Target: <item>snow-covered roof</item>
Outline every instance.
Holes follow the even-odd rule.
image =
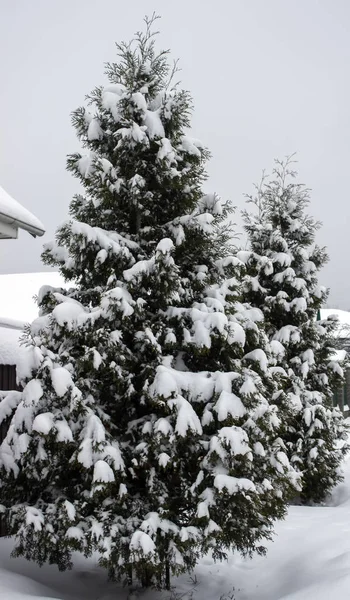
[[[321,320],[326,319],[332,315],[333,315],[337,316],[340,324],[345,325],[349,325],[350,327],[350,312],[345,310],[328,308],[326,309],[321,309]]]
[[[20,346],[20,338],[23,332],[17,329],[12,329],[0,327],[0,365],[17,365],[18,362],[23,352],[23,347]]]
[[[26,363],[27,348],[19,343],[23,332],[24,323],[32,322],[38,315],[38,307],[34,299],[43,285],[55,287],[67,287],[61,275],[57,272],[52,272],[14,274],[10,274],[0,275],[0,364],[5,365],[16,365],[19,371]]]
[[[48,272],[14,274],[8,274],[0,275],[0,327],[9,327],[18,329],[25,322],[32,322],[38,315],[38,308],[34,298],[38,293],[40,288],[44,285],[48,285],[54,287],[67,287],[61,275],[57,272],[48,271]]]
[[[18,233],[18,229],[22,229],[28,232],[35,237],[37,236],[41,236],[45,233],[45,229],[40,220],[13,198],[0,186],[0,239],[16,238]]]

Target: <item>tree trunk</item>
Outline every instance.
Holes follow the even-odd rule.
[[[142,588],[148,588],[151,586],[152,580],[152,574],[150,570],[147,566],[145,566],[142,572],[141,581]]]
[[[127,582],[128,586],[131,586],[132,584],[133,578],[132,565],[129,565],[127,569]]]
[[[138,234],[141,228],[141,215],[139,207],[137,205],[136,212],[136,220],[135,218],[136,224],[136,233]]]
[[[165,586],[166,590],[170,590],[170,568],[169,561],[170,560],[166,559],[165,564]]]
[[[131,208],[130,221],[130,228],[132,233],[137,235],[139,232],[141,228],[141,213],[138,204],[136,204]]]

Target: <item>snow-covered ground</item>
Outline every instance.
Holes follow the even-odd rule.
[[[61,573],[53,566],[39,567],[22,559],[10,559],[12,543],[9,539],[0,539],[0,600],[33,600],[37,599],[86,600],[155,600],[269,600],[348,600],[350,596],[350,459],[345,465],[345,482],[336,488],[328,507],[291,507],[287,519],[277,525],[275,541],[269,543],[267,557],[256,557],[252,560],[244,560],[237,556],[231,556],[227,563],[216,564],[208,557],[202,560],[192,578],[185,576],[173,581],[174,591],[158,593],[154,591],[128,596],[128,591],[106,580],[105,572],[97,567],[96,562],[77,556],[75,567],[72,571]]]

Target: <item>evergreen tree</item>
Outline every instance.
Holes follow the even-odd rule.
[[[318,285],[318,273],[328,259],[326,250],[315,245],[315,235],[320,225],[305,212],[309,204],[309,190],[295,181],[296,172],[291,169],[291,158],[284,162],[276,161],[272,179],[264,177],[255,197],[247,197],[256,207],[255,213],[244,212],[245,226],[249,239],[250,251],[237,254],[247,265],[249,272],[246,276],[245,291],[247,299],[264,313],[266,331],[274,354],[274,363],[279,372],[283,369],[285,376],[284,389],[274,398],[284,415],[281,436],[287,445],[291,462],[296,469],[302,473],[302,502],[321,502],[341,478],[339,467],[346,450],[346,431],[342,415],[332,402],[334,389],[342,383],[343,372],[334,355],[334,335],[337,325],[333,318],[323,321],[317,320],[318,312],[327,299],[328,291]]]
[[[232,253],[229,242],[232,233],[225,223],[231,207],[214,194],[203,195],[204,165],[209,153],[200,142],[187,136],[191,106],[189,94],[172,85],[166,52],[156,53],[150,21],[132,44],[118,44],[119,62],[107,65],[108,86],[96,88],[88,98],[90,107],[76,109],[72,120],[87,154],[74,154],[68,158],[68,168],[81,182],[86,194],[75,196],[70,207],[71,218],[57,231],[56,242],[47,246],[43,255],[45,263],[59,268],[66,280],[75,283],[70,290],[44,288],[39,295],[40,317],[31,325],[28,338],[31,374],[24,382],[23,393],[10,394],[0,406],[0,417],[12,414],[9,431],[0,451],[1,495],[11,529],[17,536],[15,553],[42,563],[49,561],[64,569],[71,565],[71,551],[96,552],[112,577],[139,578],[144,586],[154,583],[168,587],[170,574],[192,569],[200,555],[210,549],[220,560],[230,548],[245,553],[264,550],[260,542],[270,537],[273,520],[285,514],[285,499],[297,481],[277,432],[280,422],[277,407],[269,405],[267,397],[276,384],[267,366],[269,350],[261,322],[263,313],[242,302],[239,280],[244,266]]]

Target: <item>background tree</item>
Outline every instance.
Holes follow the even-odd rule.
[[[225,223],[232,207],[213,194],[203,195],[204,164],[209,154],[202,144],[186,135],[192,105],[188,93],[172,86],[166,52],[156,53],[151,20],[146,20],[146,33],[138,33],[131,44],[118,44],[119,61],[107,65],[108,86],[96,88],[88,98],[88,105],[73,112],[73,123],[86,153],[68,157],[68,168],[81,182],[86,194],[75,196],[70,207],[71,218],[57,231],[56,242],[45,247],[44,263],[56,267],[73,286],[69,291],[44,288],[38,297],[41,315],[32,325],[27,338],[32,369],[22,395],[8,396],[0,406],[3,415],[13,413],[9,432],[0,452],[1,496],[12,530],[18,534],[15,553],[40,562],[51,561],[63,569],[71,566],[71,551],[99,552],[101,562],[113,577],[139,578],[144,586],[154,583],[169,588],[170,574],[192,569],[200,555],[210,549],[221,559],[229,548],[246,553],[264,550],[259,541],[270,537],[273,520],[285,514],[285,499],[297,481],[277,434],[279,419],[277,407],[269,405],[265,391],[276,384],[267,366],[267,340],[262,328],[262,313],[242,302],[239,279],[244,265],[233,256],[229,241],[232,233]]]
[[[295,181],[296,172],[291,169],[292,158],[283,162],[277,161],[271,178],[264,177],[255,197],[248,197],[248,201],[256,206],[256,213],[244,212],[245,227],[248,234],[250,252],[238,254],[247,264],[250,272],[245,281],[245,292],[249,301],[264,312],[266,330],[275,356],[275,365],[285,373],[284,392],[276,399],[284,413],[282,436],[288,447],[291,462],[302,474],[302,500],[319,502],[324,499],[331,489],[341,478],[339,469],[342,458],[347,449],[345,428],[342,414],[332,404],[334,389],[342,383],[343,372],[334,355],[334,333],[337,326],[335,320],[317,321],[317,313],[327,299],[328,291],[318,285],[318,274],[328,259],[326,250],[315,245],[315,236],[320,224],[305,213],[309,203],[309,190]]]

